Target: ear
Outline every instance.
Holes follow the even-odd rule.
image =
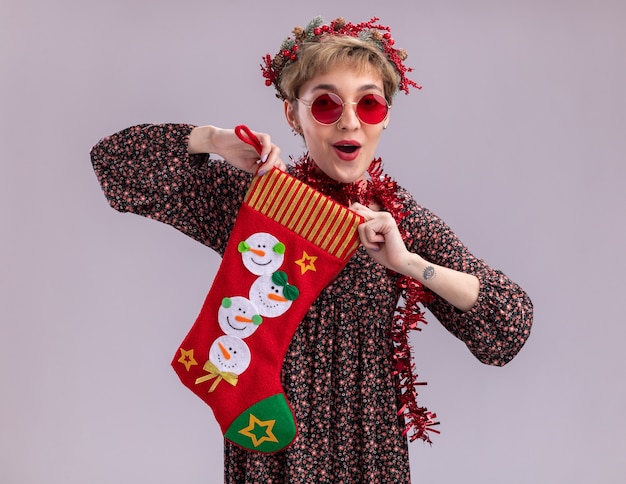
[[[272,249],[274,252],[281,255],[285,253],[285,245],[281,242],[277,242]]]
[[[249,244],[245,241],[241,241],[238,245],[238,252],[242,253],[250,250],[250,248]]]
[[[295,103],[285,99],[284,104],[284,111],[286,119],[290,127],[294,130],[299,131],[299,123],[296,110]]]

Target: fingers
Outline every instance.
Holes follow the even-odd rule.
[[[381,244],[385,243],[399,235],[398,229],[395,221],[389,213],[384,211],[375,211],[358,203],[354,203],[349,207],[364,218],[364,222],[359,225],[358,229],[361,242],[364,247],[368,249],[377,250],[381,248]]]
[[[365,222],[366,221],[370,220],[375,217],[376,214],[377,213],[365,206],[357,202],[354,202],[348,207],[353,211],[364,218]]]
[[[385,242],[385,238],[383,234],[377,231],[377,229],[369,222],[365,222],[367,223],[360,224],[358,228],[359,236],[362,245],[367,249],[377,251],[381,249],[381,244]]]
[[[275,167],[283,171],[286,171],[286,166],[280,157],[280,148],[274,144],[272,144],[266,154],[262,154],[259,168],[257,172],[258,175],[261,176],[268,172]],[[265,145],[264,150],[265,152]]]
[[[361,244],[368,252],[371,255],[379,262],[386,266],[385,261],[377,256],[372,255],[381,253],[381,257],[386,257],[382,255],[386,252],[388,245],[386,236],[363,224],[358,228],[359,232],[359,237]]]
[[[283,171],[286,171],[286,164],[281,160],[280,155],[281,150],[278,146],[272,143],[269,135],[264,133],[254,132],[254,133],[262,144],[262,149],[260,154],[259,167],[257,171],[257,175],[261,176],[275,167]]]
[[[357,203],[353,203],[350,208],[363,217],[365,221],[358,226],[358,230],[361,243],[366,249],[379,250],[381,244],[385,242],[385,234],[389,230],[387,221],[384,212],[375,212],[367,207]]]

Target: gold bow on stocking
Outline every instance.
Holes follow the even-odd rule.
[[[209,360],[204,364],[203,369],[209,373],[204,376],[200,377],[196,379],[195,384],[199,384],[212,379],[216,379],[215,380],[209,390],[209,393],[214,391],[217,386],[222,379],[226,381],[233,386],[237,385],[238,379],[238,375],[234,373],[230,372],[222,372]]]

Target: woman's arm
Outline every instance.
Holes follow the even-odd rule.
[[[262,175],[276,166],[284,171],[286,167],[280,158],[280,149],[272,143],[269,135],[262,133],[254,132],[263,147],[259,155],[252,146],[241,141],[232,129],[223,129],[210,125],[194,127],[189,135],[188,150],[189,154],[209,153],[216,154],[234,166],[249,173]]]
[[[395,221],[388,212],[381,211],[377,212],[358,204],[354,204],[352,208],[365,218],[366,222],[359,227],[360,238],[363,245],[375,261],[396,272],[410,277],[418,281],[452,305],[461,311],[467,311],[472,308],[478,298],[479,288],[479,281],[476,276],[462,272],[430,262],[418,254],[408,250],[401,236]]]
[[[429,304],[429,308],[448,330],[465,342],[472,353],[482,362],[494,365],[504,365],[517,354],[529,336],[533,317],[533,306],[527,295],[520,287],[499,271],[493,269],[469,252],[447,225],[432,213],[413,203],[406,223],[416,237],[409,250],[401,238],[399,230],[393,218],[387,212],[374,212],[362,206],[352,207],[367,220],[359,228],[362,243],[374,260],[397,272],[417,279],[435,294],[433,302]]]
[[[100,140],[91,150],[92,164],[105,195],[111,206],[121,212],[130,212],[169,224],[189,236],[219,251],[225,247],[231,227],[250,180],[251,176],[224,162],[211,160],[207,154],[192,154],[187,151],[190,135],[195,129],[193,125],[179,124],[133,126]],[[255,151],[250,146],[238,140],[245,153]]]

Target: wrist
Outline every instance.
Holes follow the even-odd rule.
[[[212,140],[213,140],[216,128],[210,125],[206,125],[204,126],[198,126],[192,129],[189,135],[187,150],[189,154],[193,154],[210,153],[214,152]]]
[[[407,275],[417,280],[428,287],[437,277],[440,267],[426,260],[417,254],[409,253],[407,268],[409,269]]]
[[[402,266],[398,269],[394,269],[398,272],[404,275],[408,276],[421,282],[424,282],[424,278],[423,274],[426,269],[430,264],[418,254],[407,251]]]

